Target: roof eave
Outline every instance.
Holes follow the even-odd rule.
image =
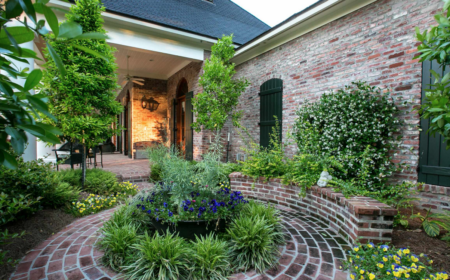
[[[236,51],[235,57],[232,59],[235,64],[238,65],[288,42],[323,26],[335,20],[351,13],[378,0],[320,0],[311,6],[296,14],[269,30],[248,42],[240,46]]]
[[[131,25],[138,26],[142,28],[149,28],[158,33],[164,33],[169,34],[176,37],[181,37],[184,39],[200,41],[207,42],[212,44],[216,43],[219,38],[214,37],[207,35],[198,33],[188,30],[156,22],[151,21],[121,13],[113,11],[107,9],[102,14],[105,20],[109,20],[117,22],[125,23]],[[73,3],[73,0],[69,3],[61,0],[50,0],[50,4],[68,10]],[[235,48],[238,48],[241,44],[234,42],[233,44]]]

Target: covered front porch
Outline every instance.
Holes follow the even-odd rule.
[[[192,120],[191,99],[194,94],[198,92],[198,80],[201,73],[203,62],[216,39],[153,24],[136,19],[132,19],[108,12],[103,12],[104,27],[109,37],[106,42],[118,50],[115,52],[119,88],[116,99],[124,106],[123,113],[117,116],[117,121],[112,125],[124,127],[124,131],[105,141],[112,146],[112,152],[117,152],[134,159],[145,158],[145,148],[160,143],[168,143],[178,145],[188,158],[193,158],[194,150],[194,135],[190,127]],[[37,143],[37,150],[36,157],[52,162],[56,161],[54,149],[60,147],[46,147],[45,144]],[[51,5],[67,10],[70,4],[59,1],[52,1]],[[34,48],[41,54],[45,44],[36,39]],[[60,20],[64,20],[64,14],[57,11],[57,15]],[[39,68],[45,63],[45,59],[41,62],[36,62]]]
[[[119,70],[119,82],[122,86],[116,99],[123,105],[124,110],[117,118],[116,125],[124,128],[121,134],[114,136],[112,140],[116,147],[116,151],[130,158],[137,159],[146,158],[146,148],[162,143],[177,145],[187,158],[193,159],[193,131],[190,126],[193,120],[192,107],[192,99],[203,62],[176,56],[148,51],[134,48],[115,46],[118,50],[116,55],[119,68],[125,70]]]

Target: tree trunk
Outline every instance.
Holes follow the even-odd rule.
[[[82,161],[81,165],[82,169],[81,184],[82,188],[84,189],[86,177],[86,147],[83,143],[82,148]]]
[[[72,171],[74,169],[73,158],[73,143],[74,142],[70,141],[70,162]]]

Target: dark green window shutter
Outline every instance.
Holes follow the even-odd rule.
[[[193,96],[193,92],[190,92],[186,94],[185,123],[185,147],[186,159],[189,160],[193,160],[193,130],[191,126],[193,122],[192,101]]]
[[[260,88],[260,145],[263,147],[269,147],[270,141],[270,136],[276,124],[276,118],[279,122],[280,134],[280,139],[281,141],[282,127],[282,103],[283,81],[280,79],[275,79],[275,78],[265,82]]]
[[[171,132],[171,145],[175,145],[176,141],[176,99],[174,99],[173,98],[171,108],[172,106],[171,115],[171,121],[169,124],[170,127],[169,128]]]
[[[443,138],[440,134],[437,134],[433,137],[426,132],[429,128],[429,119],[425,120],[421,119],[420,145],[419,154],[420,155],[419,162],[419,176],[418,181],[429,184],[450,187],[450,150],[446,150],[446,145]],[[434,77],[432,77],[431,70],[433,70],[440,74],[444,75],[450,71],[450,67],[446,67],[445,73],[438,63],[435,61],[431,62],[427,61],[423,63],[422,84],[422,103],[425,99],[425,89],[429,89],[431,84],[434,82]]]
[[[128,111],[128,121],[127,119],[128,125],[128,131],[127,135],[128,139],[127,138],[128,144],[128,157],[131,158],[133,157],[132,142],[132,113],[131,102],[128,102],[128,107],[127,105]]]

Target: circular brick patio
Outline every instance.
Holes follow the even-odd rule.
[[[18,265],[16,270],[10,279],[48,279],[52,280],[61,279],[100,279],[104,280],[111,279],[121,279],[122,276],[101,265],[100,259],[103,253],[93,246],[100,237],[98,230],[102,227],[104,221],[109,219],[115,209],[111,209],[99,213],[78,219],[61,231],[50,238],[28,253]],[[344,251],[349,249],[348,244],[334,233],[324,230],[325,226],[318,220],[314,218],[290,209],[281,209],[283,223],[286,229],[287,244],[280,249],[282,253],[279,265],[274,269],[269,270],[265,275],[260,275],[253,271],[233,275],[230,279],[236,280],[251,279],[263,280],[267,279],[286,280],[295,279],[306,280],[310,279],[325,280],[346,280],[348,275],[338,269],[344,257]]]

